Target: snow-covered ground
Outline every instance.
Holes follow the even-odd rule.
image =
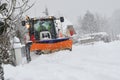
[[[29,64],[25,64],[15,67],[13,67],[9,65],[4,65],[5,77],[6,79],[13,80],[120,80],[120,41],[114,41],[116,42],[106,43],[100,42],[96,43],[93,45],[73,45],[73,50],[72,52],[68,51],[62,51],[46,55],[42,55],[38,56],[32,60]]]

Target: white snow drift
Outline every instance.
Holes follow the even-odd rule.
[[[116,42],[106,43],[100,42],[96,43],[93,45],[75,45],[73,46],[73,50],[72,52],[68,51],[62,51],[54,53],[47,55],[34,56],[32,61],[28,64],[24,64],[16,67],[13,67],[9,65],[4,65],[5,77],[6,79],[13,80],[120,80],[120,41],[114,41]]]

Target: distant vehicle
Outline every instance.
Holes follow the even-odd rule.
[[[66,36],[70,36],[70,37],[74,35],[75,33],[76,35],[75,28],[74,30],[73,25],[67,25],[66,34]]]

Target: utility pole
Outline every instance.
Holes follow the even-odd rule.
[[[48,8],[45,8],[45,11],[43,13],[47,16],[49,16],[49,13]]]

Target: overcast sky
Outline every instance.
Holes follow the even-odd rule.
[[[36,3],[35,4],[27,14],[28,15],[32,16],[33,17],[38,17],[43,15],[42,13],[44,10],[46,6],[49,10],[49,13],[52,15],[57,15],[64,16],[70,20],[70,21],[74,23],[78,20],[79,16],[83,16],[86,12],[88,10],[93,13],[99,13],[101,15],[107,16],[107,17],[111,16],[114,11],[118,9],[120,9],[120,0],[30,0],[32,1],[36,1]]]

